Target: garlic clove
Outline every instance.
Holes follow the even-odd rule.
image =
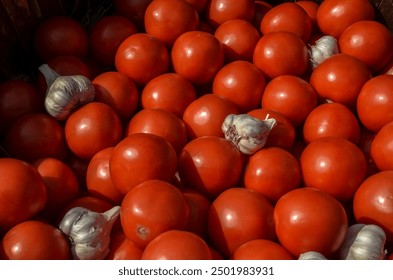
[[[243,153],[249,155],[254,153],[260,149],[266,144],[267,138],[270,132],[276,124],[276,120],[267,116],[265,120],[258,119],[246,114],[241,114],[237,115],[233,114],[229,114],[225,119],[222,125],[222,130],[224,133],[226,139],[230,141]]]
[[[313,251],[309,251],[304,253],[303,253],[299,256],[298,260],[327,260],[327,258],[325,256],[318,252]]]
[[[315,45],[311,46],[310,53],[310,58],[312,65],[313,69],[314,69],[325,60],[330,57],[339,52],[337,40],[333,37],[328,35],[324,36],[323,36],[315,42]]]

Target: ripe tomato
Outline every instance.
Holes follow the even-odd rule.
[[[108,254],[104,259],[111,260],[140,260],[143,252],[144,251],[139,248],[131,241],[126,238],[123,231],[121,230],[111,234],[110,246],[110,250]]]
[[[290,75],[282,75],[271,80],[267,85],[263,94],[261,104],[263,108],[269,109],[280,113],[288,118],[292,122],[295,127],[300,126],[304,121],[308,115],[317,105],[317,94],[311,85],[306,81],[299,77]]]
[[[317,188],[330,194],[341,201],[346,201],[351,200],[355,192],[366,176],[367,166],[365,156],[359,147],[344,138],[328,136],[316,140],[307,145],[301,155],[300,162],[305,186]]]
[[[275,240],[275,236],[273,215],[273,206],[269,200],[260,193],[244,188],[239,188],[235,187],[222,192],[213,202],[210,208],[208,216],[208,231],[213,247],[219,251],[225,257],[230,257],[238,247],[249,241],[256,239],[264,239]]]
[[[173,68],[175,72],[183,76],[193,83],[196,84],[205,84],[211,82],[216,74],[223,65],[224,63],[224,50],[223,46],[219,40],[211,34],[203,31],[188,31],[179,36],[174,43],[171,52]]]
[[[189,231],[197,234],[201,237],[206,240],[207,236],[207,222],[208,212],[211,204],[209,200],[205,196],[198,192],[187,189],[182,190],[182,191],[185,198],[189,207],[189,219],[187,229]]]
[[[0,232],[4,231],[21,222],[31,218],[36,215],[45,207],[47,200],[47,191],[43,179],[35,168],[29,164],[23,161],[11,158],[0,158],[0,194]]]
[[[74,19],[64,16],[53,16],[42,21],[36,29],[34,36],[34,48],[39,57],[44,61],[48,61],[51,59],[61,55],[73,55],[79,57],[83,57],[88,54],[89,44],[89,39],[86,31],[80,23]]]
[[[216,27],[221,24],[229,20],[234,19],[243,19],[251,22],[255,14],[255,10],[254,1],[250,0],[210,0],[207,6],[206,16],[210,24],[214,27]]]
[[[250,62],[241,60],[229,63],[222,67],[215,77],[214,77],[212,89],[213,93],[232,101],[237,106],[239,113],[245,113],[258,107],[261,102],[263,93],[265,89],[266,83],[263,73],[255,65]]]
[[[393,121],[390,121],[381,128],[376,134],[374,139],[371,144],[371,156],[374,162],[379,170],[393,170],[393,157],[392,159],[393,151]]]
[[[237,248],[234,252],[232,259],[237,260],[293,260],[294,258],[288,250],[283,247],[279,244],[271,240],[263,239],[255,239],[245,243]]]
[[[201,192],[209,198],[214,198],[226,189],[236,186],[241,177],[244,160],[243,154],[230,142],[221,137],[213,136],[203,136],[190,141],[186,145],[179,156],[178,165],[178,170],[181,181],[183,185]]]
[[[120,140],[122,136],[122,126],[119,117],[113,108],[104,103],[98,102],[91,102],[81,107],[72,113],[66,121],[64,130],[67,144],[71,151],[77,156],[83,159],[90,160],[99,150],[116,145]]]
[[[152,0],[113,0],[113,3],[116,14],[118,14],[124,16],[129,19],[134,23],[137,25],[138,29],[143,29],[145,12],[148,6]]]
[[[7,232],[3,238],[1,245],[5,259],[14,260],[67,260],[71,259],[71,250],[68,241],[59,229],[42,221],[29,220],[29,221],[22,222],[16,225]]]
[[[133,188],[127,193],[122,202],[120,215],[122,228],[127,238],[133,242],[137,246],[143,249],[160,234],[166,231],[175,229],[182,230],[186,228],[188,223],[189,213],[188,205],[181,191],[171,184],[167,182],[159,180],[146,180]]]
[[[160,234],[149,243],[144,250],[142,256],[141,260],[210,260],[212,257],[209,247],[201,237],[191,232],[179,230],[170,230]]]
[[[283,75],[289,75],[302,76],[306,71],[309,64],[309,55],[307,47],[300,37],[292,33],[284,31],[278,31],[276,32],[269,33],[261,37],[254,50],[253,59],[253,63],[264,72],[267,77],[271,79]]]
[[[137,29],[133,22],[127,18],[122,16],[116,15],[107,15],[100,18],[92,27],[89,40],[90,44],[91,53],[94,59],[105,66],[112,67],[115,65],[115,58],[116,52],[122,41],[126,39],[127,37],[137,33]]]
[[[141,182],[152,179],[158,179],[170,182],[173,180],[177,167],[177,159],[175,151],[168,141],[161,137],[150,133],[136,133],[126,137],[117,144],[112,152],[109,162],[110,175],[115,186],[122,194],[125,194]]]
[[[137,33],[128,37],[122,42],[117,50],[115,57],[115,64],[117,71],[126,75],[135,81],[139,85],[144,85],[157,76],[167,72],[169,68],[169,53],[164,43],[150,34],[142,33]]]
[[[311,0],[298,0],[300,1],[296,1],[295,3],[304,9],[308,15],[310,19],[311,23],[311,36],[319,31],[317,20],[317,14],[319,7],[319,6],[318,2],[315,2]]]
[[[313,188],[305,187],[290,191],[279,199],[276,204],[274,210],[274,216],[275,228],[279,242],[286,249],[297,258],[303,253],[309,251],[316,251],[328,257],[338,250],[344,241],[347,232],[348,222],[345,210],[341,203],[332,196],[324,191]]]

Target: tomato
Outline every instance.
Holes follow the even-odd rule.
[[[253,64],[251,62],[239,60],[229,63],[222,67],[213,80],[212,90],[214,94],[225,98],[233,102],[237,106],[239,113],[245,113],[258,107],[261,102],[263,93],[265,89],[266,83],[263,73]]]
[[[265,35],[272,32],[283,31],[290,32],[300,37],[304,42],[308,41],[311,35],[312,27],[311,19],[303,8],[293,2],[286,2],[275,6],[268,11],[262,19],[261,23],[260,28],[261,33]]]
[[[66,148],[65,137],[62,125],[55,118],[43,113],[31,113],[20,117],[12,126],[7,133],[4,146],[7,152],[13,157],[30,162],[43,157],[52,157],[60,159],[64,159],[67,152]]]
[[[124,16],[132,21],[132,22],[136,24],[139,29],[143,29],[144,19],[144,15],[146,10],[148,6],[152,0],[114,0],[113,3],[116,14],[118,14]]]
[[[161,109],[174,114],[181,118],[188,105],[196,99],[196,93],[192,84],[184,77],[176,73],[165,73],[153,79],[148,83],[144,87],[141,94],[141,103],[143,108],[148,109]]]
[[[317,94],[311,85],[306,81],[299,77],[290,75],[282,75],[271,80],[267,85],[263,94],[261,104],[263,108],[269,109],[280,113],[288,118],[293,124],[296,127],[303,123],[308,115],[317,105]]]
[[[357,114],[363,126],[372,131],[377,132],[387,123],[393,120],[393,75],[380,75],[372,78],[365,83],[362,88],[357,99]]]
[[[229,20],[219,25],[215,31],[214,36],[224,45],[225,59],[228,61],[244,60],[248,61],[252,61],[253,53],[256,45],[260,38],[260,35],[257,28],[250,22],[242,19],[232,19],[234,20]]]
[[[139,100],[139,93],[136,85],[133,80],[128,77],[124,74],[114,71],[108,71],[110,72],[105,72],[99,75],[92,80],[95,90],[95,101],[105,103],[111,106],[117,113],[122,121],[128,121],[137,108]]]
[[[115,64],[117,71],[126,75],[135,81],[139,85],[144,85],[157,76],[167,72],[169,68],[169,53],[164,43],[150,34],[142,33],[136,33],[126,38],[120,45],[117,50],[115,57]]]
[[[167,182],[159,180],[146,180],[133,188],[127,193],[122,202],[120,218],[122,227],[126,237],[141,249],[145,248],[148,244],[163,232],[176,229],[181,230],[186,229],[189,216],[189,210],[188,205],[181,191],[171,184]]]
[[[213,27],[217,27],[219,25],[229,20],[234,19],[242,19],[250,21],[254,18],[255,10],[254,1],[250,0],[210,0],[207,7],[206,16],[209,22]]]
[[[226,117],[230,114],[238,114],[238,109],[234,103],[227,99],[214,94],[206,94],[191,102],[185,110],[182,118],[186,126],[189,139],[194,139],[203,136],[216,136],[223,137],[224,135],[221,127]]]
[[[112,208],[113,204],[109,202],[106,199],[88,194],[77,198],[68,204],[63,210],[59,216],[60,220],[63,218],[66,213],[67,212],[71,209],[75,207],[82,207],[88,209],[88,210],[97,212],[102,213]]]
[[[41,221],[29,220],[18,224],[9,230],[3,238],[1,245],[6,259],[13,260],[67,260],[71,259],[71,250],[68,241],[59,229],[46,223]]]
[[[353,23],[362,20],[374,20],[374,8],[372,4],[369,0],[325,0],[320,3],[319,8],[317,12],[317,20],[319,28],[322,33],[326,35],[330,35],[336,38],[339,38],[343,31]]]
[[[210,198],[214,198],[226,189],[236,186],[241,177],[244,160],[243,154],[230,142],[221,137],[213,136],[203,136],[190,141],[185,146],[179,156],[178,165],[178,170],[181,181],[184,185],[200,192]]]
[[[177,158],[176,153],[170,143],[160,136],[149,133],[136,133],[126,137],[117,144],[112,152],[109,162],[110,175],[115,186],[122,194],[125,194],[141,182],[152,179],[158,179],[170,182],[173,180],[177,167]]]
[[[205,196],[200,193],[190,190],[183,190],[183,194],[188,204],[190,213],[189,216],[189,220],[187,228],[188,231],[198,234],[201,237],[206,240],[207,234],[207,222],[208,212],[211,204],[209,200]]]
[[[317,92],[319,97],[323,99],[327,99],[333,102],[337,102],[345,105],[351,108],[355,107],[358,96],[362,87],[371,77],[371,73],[367,66],[360,60],[352,56],[345,54],[337,54],[327,59],[317,66],[311,74],[310,79],[310,83]]]
[[[371,156],[374,162],[379,170],[393,170],[393,162],[392,158],[393,152],[393,121],[390,121],[381,128],[376,134],[374,139],[371,144]]]
[[[89,38],[91,53],[95,60],[106,66],[111,67],[115,66],[115,57],[117,49],[125,38],[137,33],[137,29],[133,22],[125,17],[117,15],[107,15],[100,18],[92,27],[90,33],[90,38]]]
[[[330,194],[341,201],[347,201],[353,198],[355,192],[366,176],[367,166],[365,156],[358,146],[343,138],[328,136],[316,140],[307,145],[301,155],[300,162],[305,186],[317,188]]]
[[[42,21],[36,29],[34,36],[34,49],[38,56],[44,61],[48,61],[51,59],[61,55],[73,55],[79,57],[83,57],[87,55],[89,48],[89,39],[86,31],[78,21],[69,17],[63,16],[53,16]]]
[[[171,52],[172,65],[175,72],[183,76],[193,83],[196,84],[206,84],[212,81],[214,77],[224,63],[224,48],[220,41],[211,34],[203,31],[188,31],[179,36],[174,43]]]
[[[341,53],[347,54],[357,58],[365,63],[369,67],[372,72],[376,72],[381,69],[389,62],[393,55],[393,35],[387,27],[381,23],[369,20],[362,20],[354,23],[342,32],[339,38],[338,43]]]
[[[279,244],[271,240],[263,239],[255,239],[245,243],[237,248],[234,252],[232,259],[237,260],[293,260],[294,258],[288,251],[288,250],[283,247]]]
[[[245,187],[249,189],[254,190],[262,194],[273,202],[275,202],[284,194],[300,186],[301,180],[301,171],[299,162],[296,159],[290,152],[277,147],[263,148],[250,156],[245,169],[243,178]]]
[[[311,22],[311,35],[312,35],[318,32],[317,11],[318,13],[319,5],[318,3],[311,0],[298,0],[300,1],[296,1],[295,3],[304,9],[309,17]]]
[[[140,260],[143,252],[144,251],[139,248],[132,242],[126,238],[123,231],[118,231],[114,233],[112,233],[110,243],[110,250],[108,254],[105,258],[105,259],[110,260]]]
[[[19,223],[29,219],[38,214],[45,207],[47,200],[47,192],[44,181],[36,169],[31,165],[23,161],[11,158],[0,158],[0,195],[0,232],[4,231]]]
[[[303,129],[303,138],[308,143],[320,138],[327,136],[335,136],[344,138],[356,144],[359,142],[360,136],[360,125],[354,113],[341,103],[325,103],[318,106],[311,111],[304,122]]]
[[[213,247],[219,251],[225,257],[230,257],[238,247],[249,241],[256,239],[264,239],[275,240],[275,236],[273,215],[273,206],[267,198],[258,192],[244,188],[239,188],[235,187],[222,192],[213,202],[210,208],[208,216],[208,231]]]
[[[306,71],[309,64],[309,55],[307,47],[300,37],[292,33],[285,31],[278,31],[276,32],[268,33],[261,37],[254,50],[253,59],[253,63],[264,72],[267,77],[271,79],[283,75],[289,75],[302,76]]]
[[[85,175],[86,179],[86,184],[88,192],[92,195],[96,196],[101,197],[108,200],[114,204],[120,204],[123,196],[117,189],[113,184],[109,168],[109,161],[114,147],[108,147],[101,150],[94,155],[89,162]]]
[[[382,171],[372,175],[366,179],[365,179],[356,192],[353,201],[353,207],[355,218],[358,223],[375,224],[381,227],[386,233],[388,245],[393,242],[393,222],[391,218],[393,213],[393,204],[392,200],[393,194],[393,173],[392,169],[387,171]]]

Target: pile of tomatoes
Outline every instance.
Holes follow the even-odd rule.
[[[248,0],[113,0],[114,14],[105,15],[87,29],[71,17],[59,16],[44,19],[37,28],[32,46],[41,63],[46,63],[60,75],[84,75],[92,81],[96,92],[94,101],[79,107],[65,121],[59,121],[47,114],[43,106],[47,87],[43,75],[38,72],[34,81],[10,80],[0,83],[0,123],[1,145],[0,172],[0,257],[6,259],[71,259],[70,242],[58,229],[58,224],[69,209],[78,205],[100,213],[121,204],[120,218],[113,228],[108,259],[297,259],[303,252],[316,251],[331,259],[335,259],[350,225],[359,223],[379,225],[387,235],[385,259],[393,256],[393,35],[386,26],[376,20],[375,8],[369,0],[325,0],[320,3],[304,0],[279,4]],[[276,118],[277,124],[271,131],[264,147],[252,155],[243,154],[223,136],[221,125],[228,114],[248,114],[259,119]],[[328,58],[314,69],[310,65],[310,47],[324,34],[337,38],[339,53]]]

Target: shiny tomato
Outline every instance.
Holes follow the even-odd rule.
[[[127,238],[133,242],[137,246],[143,249],[160,234],[166,231],[175,229],[180,230],[186,229],[188,223],[189,213],[188,205],[181,191],[171,184],[167,182],[159,180],[146,180],[133,188],[127,193],[122,202],[120,215],[122,228]]]
[[[143,250],[139,248],[131,241],[126,238],[123,231],[121,230],[111,234],[110,245],[110,250],[108,254],[104,259],[111,260],[140,260],[143,252]]]
[[[347,201],[353,198],[355,192],[366,176],[367,166],[365,156],[358,146],[343,138],[328,136],[316,140],[307,145],[301,155],[300,162],[305,186],[317,188],[330,194],[341,201]]]
[[[146,10],[148,6],[152,0],[114,0],[113,3],[116,14],[118,14],[124,16],[129,19],[134,23],[136,24],[139,29],[143,29],[144,21],[144,15]]]
[[[226,189],[236,186],[240,179],[242,172],[244,160],[243,154],[230,142],[221,137],[213,136],[203,136],[195,139],[187,143],[179,156],[179,162],[178,170],[182,184],[188,187],[196,190],[204,194],[209,198],[214,198]]]
[[[393,121],[390,121],[381,128],[376,134],[374,139],[371,144],[371,156],[374,162],[379,170],[393,170],[393,157],[392,159],[393,151]]]
[[[9,230],[3,238],[1,245],[6,259],[13,260],[67,260],[71,259],[71,252],[69,242],[59,229],[42,221],[29,220],[18,224]]]
[[[317,105],[317,94],[311,85],[306,81],[299,77],[290,75],[282,75],[271,80],[267,85],[263,94],[261,104],[263,108],[269,109],[278,112],[287,117],[291,121],[295,127],[300,126],[305,120],[308,115]]]
[[[258,107],[261,102],[263,93],[266,85],[266,81],[262,72],[262,71],[250,62],[241,60],[229,63],[222,67],[215,77],[214,77],[212,89],[213,93],[217,95],[225,98],[233,102],[237,107],[240,113],[245,113]]]
[[[267,77],[271,79],[283,75],[289,75],[302,76],[306,71],[309,64],[309,55],[307,47],[300,37],[292,33],[285,31],[278,31],[276,32],[269,33],[261,37],[254,50],[253,59],[253,63],[264,72]]]
[[[187,228],[188,231],[192,232],[197,234],[205,240],[207,236],[207,222],[208,212],[211,204],[209,200],[203,195],[201,193],[190,190],[183,190],[183,194],[186,200],[189,207],[190,214],[189,215],[189,220]]]
[[[211,82],[216,74],[223,65],[224,63],[224,48],[220,41],[211,34],[203,31],[188,31],[179,36],[174,43],[171,52],[173,68],[175,72],[183,76],[193,83],[196,84],[205,84]]]
[[[128,37],[122,42],[117,50],[115,57],[115,64],[117,71],[126,75],[135,81],[139,85],[144,85],[157,76],[167,72],[169,68],[169,53],[164,43],[150,34],[142,33],[137,33]]]
[[[315,34],[319,30],[317,20],[317,14],[319,7],[319,6],[318,2],[315,2],[311,0],[298,0],[300,1],[296,1],[295,3],[304,9],[309,17],[311,21],[311,35]]]
[[[237,248],[234,252],[232,259],[237,260],[293,260],[294,258],[289,251],[279,244],[271,240],[263,239],[255,239],[245,243]]]
[[[243,19],[249,21],[253,19],[255,12],[254,0],[211,0],[208,4],[206,14],[206,16],[210,24],[214,27],[216,27],[221,24],[229,20],[234,19]]]
[[[177,158],[176,153],[170,143],[160,136],[148,133],[136,133],[126,137],[117,144],[112,152],[109,163],[110,174],[115,187],[123,194],[125,194],[141,182],[152,179],[158,179],[170,182],[173,180],[177,167]]]
[[[208,231],[213,247],[219,251],[224,257],[229,258],[235,251],[238,247],[249,241],[256,239],[265,239],[274,240],[276,236],[274,231],[273,206],[267,198],[258,192],[244,188],[237,188],[235,187],[222,192],[213,202],[209,211],[208,220]]]

